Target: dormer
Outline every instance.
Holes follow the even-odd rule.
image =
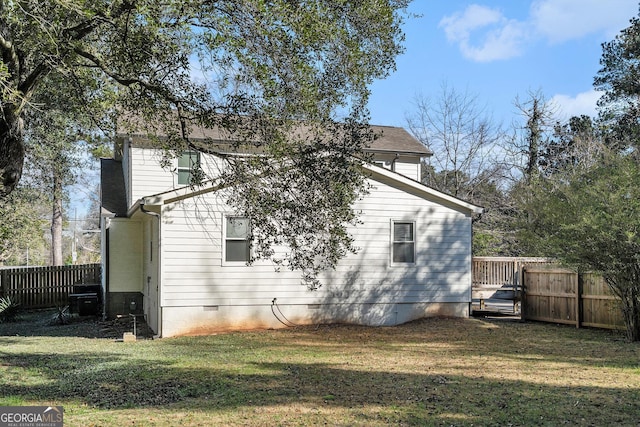
[[[400,127],[380,126],[372,126],[372,128],[379,137],[365,150],[373,156],[372,162],[376,165],[398,173],[416,181],[421,181],[422,169],[421,171],[422,159],[430,157],[433,153],[404,129]]]

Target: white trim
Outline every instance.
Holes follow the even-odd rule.
[[[415,191],[420,196],[438,203],[446,205],[470,215],[483,213],[484,209],[481,207],[434,189],[419,182],[392,171],[383,167],[363,162],[362,165],[369,178],[378,181],[391,180],[398,184],[400,189]],[[188,186],[144,197],[144,204],[149,205],[156,205],[169,204],[180,200],[215,191],[221,189],[222,187],[211,182],[210,188],[204,186],[195,191]],[[129,217],[138,207],[138,201],[131,206],[128,212]]]
[[[372,179],[379,181],[381,177],[393,180],[413,190],[423,194],[423,197],[433,200],[455,207],[459,210],[463,210],[469,213],[480,214],[485,210],[481,207],[434,189],[400,174],[379,166],[366,163],[361,164],[366,171],[369,172]]]
[[[395,219],[391,218],[390,221],[390,265],[393,267],[400,267],[415,266],[417,263],[417,256],[418,252],[417,247],[417,222],[413,219]],[[412,225],[412,236],[413,240],[411,241],[413,244],[413,262],[394,262],[394,245],[396,242],[394,232],[394,225],[397,223],[407,223]]]
[[[393,163],[383,160],[374,160],[373,163],[373,165],[389,170],[391,170],[391,164]]]
[[[227,236],[227,219],[235,217],[236,218],[248,218],[244,216],[231,213],[222,213],[221,241],[221,260],[222,266],[247,266],[249,260],[241,261],[226,261],[226,252],[227,240],[231,240]],[[243,240],[241,241],[249,240],[249,235],[247,239],[231,239],[234,240]],[[251,227],[251,223],[249,220],[249,227]],[[251,251],[251,247],[249,247],[249,251]]]

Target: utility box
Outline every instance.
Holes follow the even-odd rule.
[[[73,293],[69,295],[69,300],[70,310],[72,313],[76,313],[81,316],[98,315],[102,297],[101,284],[77,284],[73,286]]]
[[[85,293],[81,294],[69,294],[70,309],[72,313],[76,313],[81,316],[98,315],[99,301],[98,295],[94,293]]]

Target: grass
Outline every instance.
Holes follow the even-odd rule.
[[[349,326],[320,326],[121,343],[110,339],[47,336],[40,331],[37,336],[0,336],[0,405],[64,405],[66,426],[175,426],[241,425],[246,426],[367,425],[525,426],[534,425],[637,425],[640,418],[640,344],[626,342],[619,333],[534,323],[472,319],[427,319],[397,327],[375,328]]]

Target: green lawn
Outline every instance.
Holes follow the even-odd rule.
[[[65,426],[236,425],[258,426],[329,425],[473,425],[477,426],[540,425],[637,425],[640,420],[640,344],[625,342],[620,333],[532,323],[470,319],[428,319],[397,327],[379,328],[344,326],[322,326],[143,341],[124,343],[112,339],[63,336],[53,327],[37,329],[37,336],[9,336],[0,328],[0,405],[63,405],[65,410]]]

